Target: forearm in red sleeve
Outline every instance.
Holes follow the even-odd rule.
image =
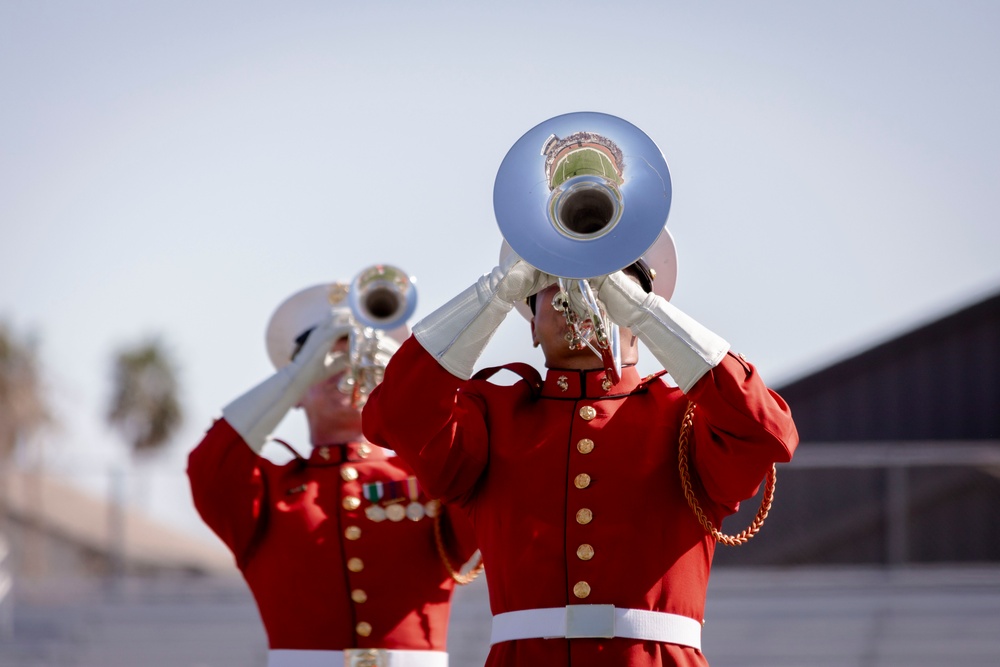
[[[443,523],[442,521],[444,542],[447,550],[456,560],[456,564],[466,563],[473,556],[477,548],[474,530],[466,513],[460,508],[452,504],[446,504],[442,507],[445,514]]]
[[[716,502],[733,508],[741,501],[753,496],[773,464],[790,461],[798,442],[798,435],[788,406],[781,397],[766,387],[753,366],[738,355],[729,352],[719,364],[699,380],[688,393],[688,398],[695,403],[692,455],[693,465],[709,497]]]
[[[412,336],[395,353],[386,368],[383,381],[374,391],[365,406],[363,416],[364,434],[371,442],[394,450],[413,468],[422,485],[430,495],[449,501],[461,498],[471,490],[485,466],[487,459],[488,441],[481,402],[460,391],[467,383],[444,369]]]
[[[218,419],[199,444],[189,455],[187,471],[195,507],[204,521],[232,551],[238,564],[242,565],[261,523],[265,491],[260,468],[261,460],[224,419]]]

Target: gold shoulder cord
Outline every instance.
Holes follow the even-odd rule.
[[[449,558],[443,541],[441,525],[441,519],[444,512],[444,506],[434,518],[434,533],[437,550],[442,561],[446,569],[457,585],[466,585],[475,580],[484,569],[481,554],[477,553],[477,562],[465,575],[453,566]]]
[[[682,485],[687,502],[695,514],[703,528],[719,542],[728,546],[738,546],[746,543],[759,532],[771,507],[776,480],[776,467],[773,463],[767,476],[765,489],[761,504],[756,516],[749,527],[737,535],[727,535],[718,530],[703,512],[694,493],[689,472],[688,454],[690,433],[693,423],[693,412],[696,404],[690,401],[683,418],[679,438],[679,457],[678,464]]]

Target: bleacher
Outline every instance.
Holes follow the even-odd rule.
[[[1000,650],[1000,566],[884,568],[716,568],[710,582],[703,649],[712,667],[939,667],[943,665],[994,667]],[[266,641],[252,598],[237,576],[130,578],[115,585],[100,580],[37,583],[15,587],[13,635],[0,641],[0,664],[4,667],[265,667]],[[450,636],[451,667],[480,667],[488,650],[489,616],[485,582],[482,577],[456,593]]]

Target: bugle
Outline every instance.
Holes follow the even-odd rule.
[[[529,264],[558,278],[559,290],[551,304],[566,317],[568,344],[575,349],[590,348],[602,359],[605,369],[617,382],[621,368],[618,327],[611,324],[587,280],[612,273],[633,264],[663,236],[672,196],[670,173],[658,147],[645,133],[623,119],[602,113],[582,112],[556,116],[532,128],[513,145],[500,166],[494,188],[494,212],[505,243]]]
[[[373,389],[380,383],[388,360],[408,333],[407,322],[415,310],[417,303],[417,294],[414,279],[396,266],[377,264],[360,271],[351,282],[347,297],[353,325],[349,342],[349,366],[339,385],[340,390],[351,395],[352,406],[362,407]]]

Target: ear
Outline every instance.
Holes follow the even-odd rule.
[[[536,348],[540,345],[540,343],[536,335],[535,324],[535,319],[533,316],[530,321],[530,331],[531,329],[533,347]]]

